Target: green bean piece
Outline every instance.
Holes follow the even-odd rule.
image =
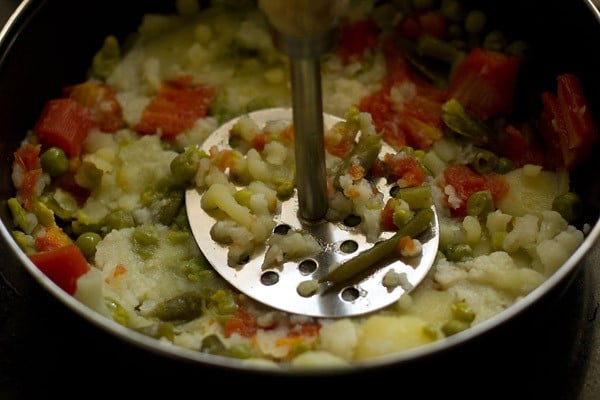
[[[487,143],[490,136],[490,129],[484,122],[468,110],[464,108],[462,104],[457,100],[453,98],[444,103],[442,106],[442,119],[444,122],[451,130],[472,140],[479,144]]]
[[[451,261],[461,261],[465,259],[473,256],[473,252],[471,247],[467,244],[461,243],[457,243],[455,244],[451,244],[447,246],[445,253],[447,259]]]
[[[67,156],[65,152],[61,149],[57,147],[51,147],[44,152],[40,157],[41,166],[43,170],[53,177],[59,176],[63,174],[68,171],[69,165],[69,161]]]
[[[90,73],[93,78],[106,79],[112,72],[121,59],[121,54],[119,42],[115,36],[110,35],[105,38],[102,48],[95,54],[92,60],[92,65]]]
[[[337,283],[345,281],[370,268],[383,259],[387,257],[393,256],[396,252],[400,238],[404,236],[416,237],[428,229],[431,223],[434,219],[434,212],[430,207],[416,211],[415,215],[390,238],[377,243],[370,248],[362,252],[355,257],[341,264],[319,279],[319,282],[328,282]]]
[[[417,42],[417,51],[420,56],[427,56],[451,65],[465,55],[458,49],[447,42],[428,34],[421,34]]]
[[[163,321],[188,321],[193,319],[202,315],[204,299],[201,295],[195,292],[187,292],[157,304],[151,312],[151,316],[158,318]]]
[[[448,82],[448,72],[447,68],[442,68],[438,65],[432,65],[432,63],[427,63],[423,57],[421,57],[418,50],[415,42],[407,39],[399,38],[397,40],[398,45],[402,48],[403,56],[410,62],[414,69],[430,81],[437,87],[441,89],[446,89]]]
[[[498,52],[502,52],[507,44],[507,40],[503,32],[499,30],[493,30],[484,37],[483,46],[485,49]]]
[[[88,261],[93,260],[96,250],[97,244],[103,239],[98,233],[92,232],[84,232],[76,239],[75,243],[80,249]]]
[[[396,192],[395,198],[403,200],[407,202],[411,210],[415,210],[430,207],[433,203],[431,188],[429,185],[425,185],[421,186],[401,188]]]
[[[494,153],[488,150],[482,149],[475,149],[474,159],[469,163],[477,172],[482,173],[487,173],[492,172],[495,168],[498,162],[498,156]]]
[[[467,329],[470,327],[470,324],[464,321],[462,321],[457,319],[453,319],[445,323],[441,328],[441,329],[445,336],[451,336]]]
[[[557,211],[568,222],[572,222],[579,218],[582,212],[583,204],[579,195],[573,192],[568,192],[558,196],[553,200],[552,206],[552,210]]]
[[[484,216],[493,211],[494,211],[494,205],[492,195],[490,190],[482,190],[484,191],[479,191],[472,194],[467,201],[467,214],[473,216]]]
[[[466,15],[465,22],[465,30],[469,33],[473,34],[477,34],[481,33],[484,29],[487,22],[487,18],[484,12],[480,10],[472,10]]]
[[[381,139],[381,135],[361,135],[358,142],[353,149],[351,153],[341,164],[338,169],[334,179],[334,185],[337,189],[341,189],[339,181],[340,177],[347,173],[350,168],[354,165],[359,165],[364,169],[365,173],[368,172],[377,159],[382,145]]]

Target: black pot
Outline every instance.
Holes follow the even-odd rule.
[[[248,392],[268,393],[280,390],[279,384],[296,385],[308,395],[321,388],[350,394],[354,388],[395,394],[446,395],[482,398],[499,394],[553,398],[578,398],[600,387],[589,382],[590,367],[587,356],[594,342],[596,294],[593,283],[599,278],[593,268],[599,261],[599,185],[594,157],[572,174],[572,185],[585,196],[585,221],[593,228],[579,250],[549,279],[521,302],[462,336],[449,339],[430,349],[386,360],[360,370],[346,373],[259,373],[251,369],[174,351],[87,312],[86,308],[55,287],[21,252],[9,234],[11,219],[4,201],[14,195],[10,173],[13,153],[48,99],[59,96],[63,87],[84,80],[89,61],[108,32],[123,37],[138,26],[144,12],[173,12],[172,1],[150,0],[142,2],[61,0],[24,0],[18,7],[0,34],[0,216],[1,255],[0,280],[0,357],[9,361],[0,368],[3,372],[1,393],[20,394],[38,389],[57,390],[64,384],[63,373],[98,389],[128,382],[142,393],[160,380],[175,389],[205,390],[209,385],[218,392],[231,390],[222,383],[234,382],[250,386]],[[568,71],[580,76],[596,120],[600,122],[600,82],[596,74],[600,69],[600,53],[596,50],[595,39],[600,37],[599,16],[591,1],[568,1],[548,0],[544,2],[522,1],[487,2],[488,14],[520,37],[526,37],[536,44],[530,84],[534,93],[555,86],[554,75]],[[520,106],[526,107],[532,102],[525,94],[520,100]],[[31,373],[42,385],[31,385]]]

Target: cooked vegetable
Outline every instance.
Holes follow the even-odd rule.
[[[29,256],[32,262],[47,276],[62,289],[73,296],[77,288],[77,279],[88,271],[90,267],[80,249],[74,244],[68,244],[54,249],[33,254]]]
[[[505,115],[512,111],[514,98],[514,93],[520,65],[520,61],[518,57],[479,48],[472,49],[464,60],[456,67],[451,76],[448,88],[448,96],[455,99],[481,119],[486,120],[492,116]]]
[[[48,146],[55,146],[60,148],[66,152],[69,156],[78,156],[81,150],[82,144],[87,136],[92,125],[91,117],[89,110],[71,98],[51,99],[45,106],[34,128],[34,132],[38,135],[42,142]]]
[[[351,259],[341,264],[330,271],[324,276],[319,279],[319,282],[326,282],[337,283],[345,281],[358,275],[377,265],[384,258],[393,256],[398,246],[398,242],[402,237],[407,236],[415,238],[429,228],[434,216],[433,212],[431,208],[425,208],[416,212],[414,216],[389,239],[377,243],[370,248],[362,252]]]

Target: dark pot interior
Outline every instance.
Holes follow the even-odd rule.
[[[198,388],[215,381],[220,382],[212,389],[225,393],[230,390],[222,383],[239,382],[250,392],[267,393],[280,389],[279,384],[300,385],[304,393],[311,394],[321,388],[349,394],[346,390],[361,386],[377,392],[386,387],[398,395],[423,391],[422,395],[459,395],[468,398],[482,388],[498,393],[512,394],[518,386],[528,395],[549,398],[558,393],[587,393],[590,384],[584,385],[588,368],[587,357],[580,358],[593,346],[595,293],[591,284],[596,277],[592,268],[597,261],[597,246],[538,301],[526,310],[495,329],[460,345],[415,362],[387,366],[349,375],[298,377],[261,375],[250,371],[229,370],[207,365],[196,365],[167,358],[130,345],[99,329],[76,315],[32,280],[4,242],[2,253],[0,304],[0,358],[10,360],[0,370],[10,372],[0,379],[0,395],[25,392],[31,389],[23,377],[31,373],[50,392],[60,386],[62,376],[54,366],[56,356],[64,356],[62,363],[72,364],[68,370],[71,376],[90,385],[134,379],[133,386],[150,387],[157,380],[174,389]],[[142,13],[171,11],[171,1],[152,0],[138,3],[109,0],[94,3],[75,0],[54,1],[34,1],[19,15],[0,48],[0,216],[6,227],[11,225],[4,200],[13,195],[10,173],[13,152],[47,100],[59,94],[62,87],[82,81],[91,58],[108,32],[122,38],[138,26]],[[532,90],[520,95],[518,104],[524,108],[538,107],[541,88],[554,88],[556,73],[571,72],[580,76],[596,119],[600,123],[600,82],[596,75],[600,68],[600,56],[596,43],[600,27],[595,16],[583,1],[548,0],[542,3],[533,1],[506,1],[486,2],[490,16],[514,36],[528,39],[536,46],[527,80]],[[593,158],[573,174],[573,184],[584,196],[586,205],[584,220],[592,225],[597,223],[600,205],[597,167]],[[113,363],[107,375],[99,376],[102,363]]]

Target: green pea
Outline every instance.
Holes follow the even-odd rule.
[[[109,231],[115,229],[121,229],[134,226],[135,222],[131,214],[123,210],[117,210],[108,215],[105,219],[105,224],[109,229]]]
[[[445,253],[447,259],[451,261],[460,261],[466,258],[473,256],[473,252],[471,247],[467,244],[461,243],[456,244],[451,244],[447,246]]]
[[[482,149],[478,149],[475,153],[474,160],[470,164],[477,172],[482,173],[487,173],[493,171],[497,164],[498,160],[498,156],[492,152],[488,150]]]
[[[461,3],[459,0],[442,0],[440,8],[440,13],[444,16],[451,21],[455,22],[460,21],[463,17],[463,11]]]
[[[459,302],[452,304],[451,309],[453,315],[456,319],[464,322],[471,323],[475,318],[475,314],[470,308],[466,302]]]
[[[515,163],[511,160],[509,158],[503,157],[499,157],[497,161],[496,165],[494,169],[494,172],[501,174],[505,174],[515,169]]]
[[[522,57],[526,56],[529,48],[528,44],[525,41],[521,40],[515,40],[507,45],[504,50],[507,54],[513,55],[515,56]]]
[[[482,32],[485,27],[487,20],[487,18],[484,12],[480,10],[471,10],[467,15],[465,19],[465,29],[468,33],[477,34]]]
[[[552,210],[557,211],[567,222],[571,222],[577,219],[581,214],[583,205],[581,199],[578,194],[572,192],[568,192],[564,194],[557,196],[553,201],[552,206]]]
[[[493,211],[494,207],[492,195],[490,190],[483,190],[472,194],[467,201],[467,214],[473,216],[484,216]]]
[[[57,147],[51,147],[42,154],[40,158],[42,169],[50,175],[54,177],[59,176],[63,174],[68,170],[69,166],[69,161],[67,156],[65,152],[61,149]]]
[[[97,245],[103,239],[98,233],[92,232],[84,232],[77,238],[75,243],[80,249],[84,255],[88,260],[92,260],[95,254]]]
[[[201,158],[205,157],[206,155],[203,151],[194,146],[190,146],[185,149],[184,152],[179,154],[171,161],[170,166],[171,172],[176,179],[181,182],[187,182],[192,180],[195,176]]]
[[[484,48],[488,50],[500,52],[505,48],[507,44],[507,40],[503,32],[495,30],[490,32],[485,36],[483,44]]]

